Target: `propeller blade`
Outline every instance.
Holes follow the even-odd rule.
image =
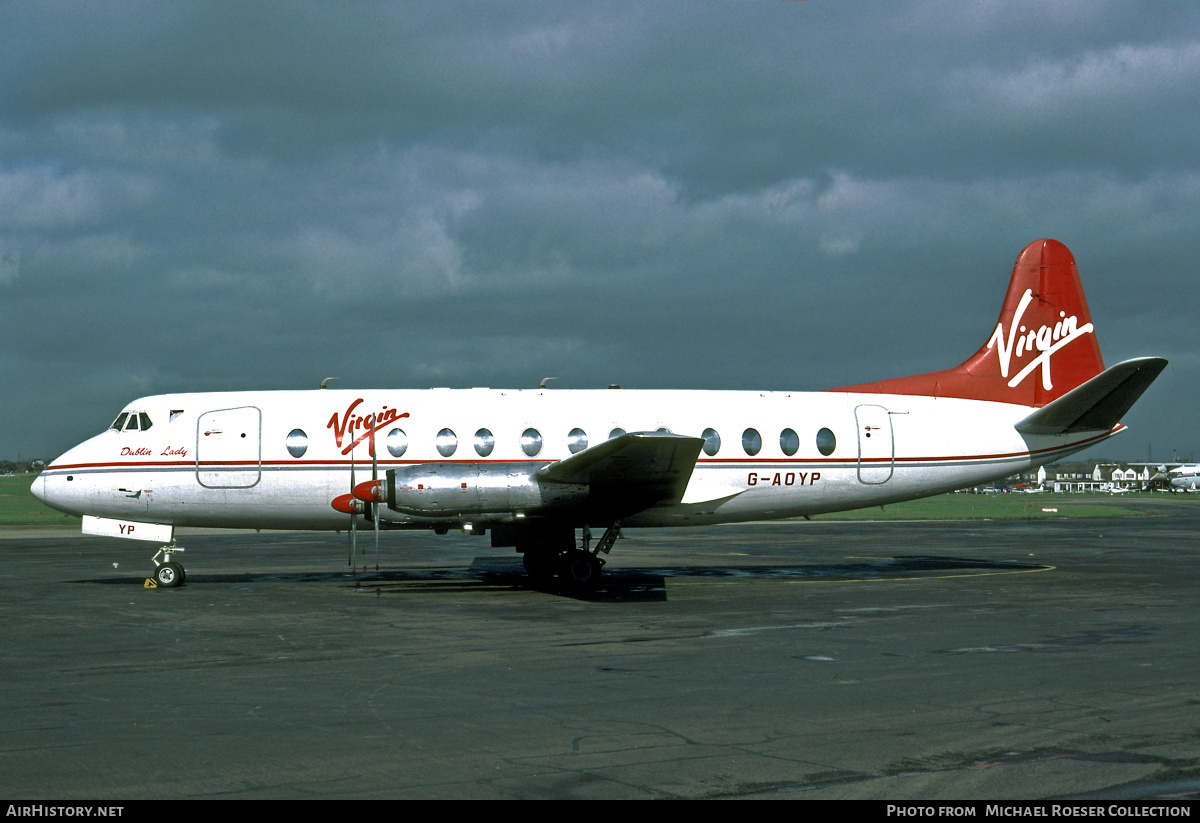
[[[371,422],[370,450],[372,461],[372,483],[378,493],[378,468],[376,452],[374,415],[372,415]],[[376,499],[370,503],[375,536],[375,554],[376,560],[375,569],[378,573],[379,567],[379,505]]]
[[[350,514],[350,540],[348,562],[348,566],[353,567],[353,556],[356,545],[356,514],[352,511]],[[354,451],[352,447],[350,455],[351,456],[350,469],[350,484],[351,494],[353,494],[355,483],[355,468]]]

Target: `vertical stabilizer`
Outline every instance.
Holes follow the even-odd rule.
[[[938,396],[1005,402],[1041,408],[1104,371],[1102,358],[1073,255],[1066,246],[1052,239],[1042,239],[1028,245],[1017,259],[998,322],[984,344],[973,356],[955,368],[939,372],[836,389],[842,391]]]

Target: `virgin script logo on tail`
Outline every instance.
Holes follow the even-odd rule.
[[[1077,315],[1066,316],[1065,311],[1059,311],[1059,320],[1051,327],[1043,325],[1036,329],[1028,329],[1020,323],[1026,310],[1033,299],[1031,289],[1027,289],[1022,296],[1006,334],[1001,321],[986,345],[989,349],[996,345],[1002,378],[1008,378],[1013,354],[1019,359],[1027,352],[1038,351],[1037,355],[1015,374],[1008,383],[1009,388],[1015,388],[1038,367],[1041,367],[1042,387],[1048,390],[1053,388],[1051,373],[1051,356],[1072,341],[1093,331],[1094,327],[1090,322],[1078,327]]]

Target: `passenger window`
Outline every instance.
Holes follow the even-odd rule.
[[[435,442],[437,450],[443,457],[449,457],[453,455],[457,446],[457,438],[455,433],[448,428],[443,428],[437,435]]]
[[[748,428],[743,432],[742,443],[746,455],[755,456],[761,449],[762,443],[761,436],[754,428]]]
[[[569,433],[567,438],[569,451],[573,454],[577,453],[587,448],[588,444],[587,434],[581,428],[573,428]]]
[[[612,429],[609,434],[608,439],[610,440],[622,436],[626,434],[626,431],[622,428],[618,427]]]
[[[799,438],[796,432],[789,428],[785,428],[780,435],[780,447],[784,454],[788,456],[795,455],[799,447]]]
[[[306,433],[300,429],[294,429],[288,435],[286,439],[286,449],[293,458],[299,458],[303,456],[307,450],[308,442]]]
[[[490,455],[494,448],[494,436],[487,428],[481,428],[474,434],[474,448],[478,455],[482,457],[486,457]]]
[[[536,429],[532,428],[528,428],[522,434],[520,440],[522,450],[526,455],[531,457],[536,455],[541,451],[542,445],[542,437]]]
[[[703,449],[704,453],[710,456],[715,456],[720,449],[721,441],[719,434],[713,428],[706,428],[701,435],[704,441]]]
[[[833,432],[827,428],[821,428],[816,436],[816,444],[820,453],[825,456],[829,456],[834,450],[836,446],[836,439]]]
[[[402,456],[406,451],[408,443],[407,436],[403,430],[398,428],[394,428],[386,435],[386,445],[389,452],[393,457],[398,458]]]

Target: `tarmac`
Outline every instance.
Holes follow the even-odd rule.
[[[371,532],[361,534],[356,576],[348,570],[346,534],[222,532],[183,533],[186,585],[177,589],[144,589],[156,545],[81,535],[57,528],[0,529],[0,798],[112,800],[207,798],[743,798],[921,800],[1200,798],[1200,648],[1197,638],[1200,499],[1119,500],[1151,513],[1139,518],[893,523],[799,522],[632,532],[615,545],[598,591],[583,596],[529,584],[516,554],[465,535],[383,533],[377,574]]]

